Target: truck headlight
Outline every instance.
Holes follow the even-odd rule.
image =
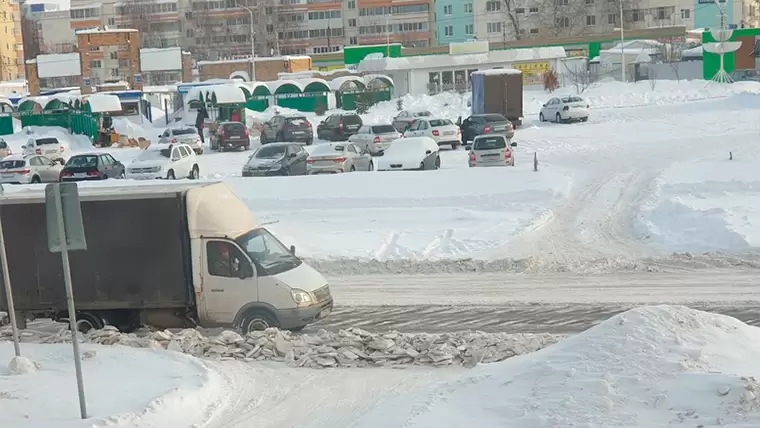
[[[292,297],[295,303],[299,305],[305,305],[313,303],[312,295],[304,290],[298,289],[292,289],[291,292]]]

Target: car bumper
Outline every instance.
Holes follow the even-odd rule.
[[[125,177],[129,179],[140,180],[149,180],[162,179],[166,177],[165,172],[161,171],[160,172],[150,173],[127,173]]]
[[[250,146],[250,140],[233,140],[231,141],[220,141],[220,147],[225,148],[237,148]]]
[[[332,312],[334,299],[330,298],[324,302],[303,308],[289,309],[281,309],[276,311],[276,315],[280,328],[284,329],[297,328],[305,326],[325,318]]]
[[[587,110],[568,110],[570,111],[562,112],[561,114],[562,118],[568,120],[566,119],[573,120],[579,120],[585,118],[587,118],[589,114]]]
[[[284,175],[284,169],[278,169],[276,170],[246,170],[242,172],[242,177],[257,177],[276,176],[280,176]]]
[[[30,184],[31,182],[31,176],[25,175],[17,175],[17,176],[9,178],[0,178],[0,184]]]
[[[313,141],[314,137],[312,133],[297,134],[287,133],[283,135],[284,139],[283,141],[294,142],[305,143]]]
[[[476,161],[474,162],[470,161],[469,163],[469,167],[499,167],[510,166],[512,165],[512,161],[511,159],[507,161],[491,162]]]
[[[319,166],[308,166],[307,173],[311,175],[314,174],[328,174],[341,173],[345,172],[345,168],[343,164],[337,164],[339,165]]]
[[[102,176],[89,176],[87,177],[60,177],[60,181],[63,182],[72,182],[91,181],[99,181],[103,179]]]

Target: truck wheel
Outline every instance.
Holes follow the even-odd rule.
[[[300,326],[298,327],[290,328],[289,331],[296,333],[298,333],[302,331],[306,326]]]
[[[77,313],[77,326],[80,333],[86,333],[91,330],[95,329],[95,330],[103,328],[105,324],[103,320],[99,315],[92,313],[87,312]]]
[[[262,310],[252,310],[245,315],[242,324],[242,333],[246,334],[252,331],[261,331],[271,327],[279,327],[279,324],[275,318],[269,312]]]

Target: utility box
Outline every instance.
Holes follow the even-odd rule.
[[[508,68],[504,69],[497,69],[477,71],[471,74],[472,99],[472,114],[486,114],[490,113],[501,114],[511,121],[515,127],[521,126],[523,117],[523,79],[522,72],[515,69]]]

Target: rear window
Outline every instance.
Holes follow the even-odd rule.
[[[39,145],[43,145],[58,144],[58,140],[55,138],[39,138],[41,139],[36,139],[36,144]]]
[[[417,112],[413,112],[412,115],[414,117],[427,117],[432,115],[431,112],[427,111],[421,111]]]
[[[490,115],[485,115],[484,118],[487,122],[506,122],[507,120],[505,117],[497,114],[488,114]]]
[[[84,167],[88,168],[89,167],[97,167],[97,156],[75,156],[70,158],[66,165],[68,167],[75,167],[79,168]]]
[[[342,117],[343,122],[347,124],[361,124],[362,122],[361,118],[357,115],[346,115]]]
[[[287,148],[285,145],[274,146],[272,145],[267,145],[258,149],[255,154],[255,158],[262,159],[278,159],[284,156],[286,152]]]
[[[6,161],[0,161],[0,169],[12,169],[21,168],[25,166],[26,161],[24,160],[10,160]]]
[[[297,126],[302,126],[306,125],[307,121],[308,120],[304,117],[291,117],[285,119],[285,123],[290,125]]]
[[[448,119],[433,119],[435,120],[430,120],[429,122],[432,127],[437,127],[450,125],[454,124]]]
[[[394,126],[392,125],[379,125],[377,126],[373,126],[371,127],[372,133],[377,134],[382,134],[391,133],[398,134],[398,132]]]
[[[6,149],[8,147],[6,142],[4,141],[0,141],[0,149]]]
[[[566,103],[573,102],[580,102],[584,101],[579,97],[571,96],[570,97],[566,97],[562,98],[562,101]]]
[[[172,132],[173,135],[192,135],[197,133],[196,129],[188,128],[184,128],[186,129],[173,129]]]
[[[474,150],[487,150],[502,149],[506,147],[506,142],[504,138],[496,137],[488,137],[484,138],[477,138],[474,143]]]
[[[341,153],[345,151],[345,146],[343,145],[324,144],[320,144],[313,149],[311,153],[313,155],[320,155],[318,156],[329,155],[335,153]]]
[[[243,134],[245,130],[245,126],[241,123],[235,122],[237,123],[227,123],[223,125],[223,130],[224,128],[225,132],[229,132],[235,134]]]

